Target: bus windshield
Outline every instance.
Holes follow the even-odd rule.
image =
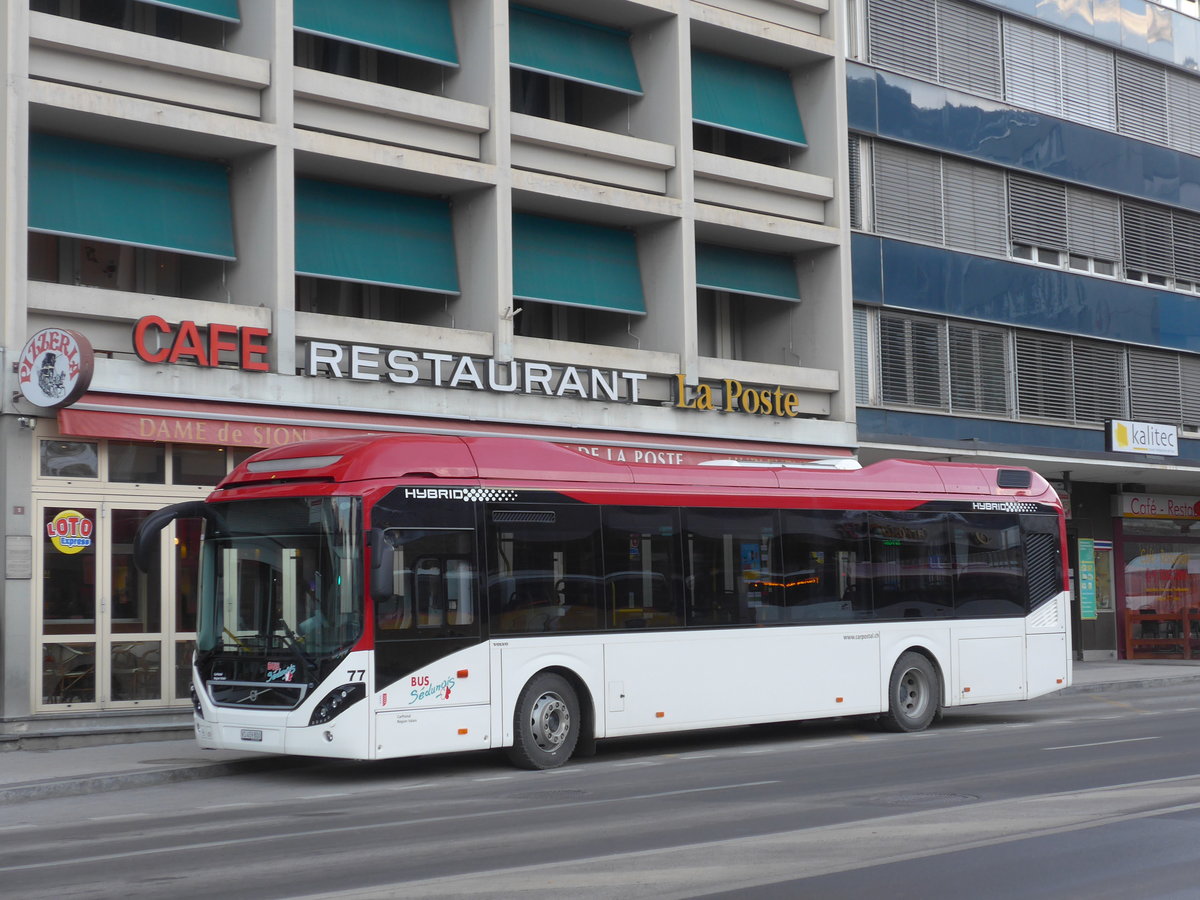
[[[202,548],[199,622],[197,648],[200,653],[219,651],[241,655],[278,655],[293,659],[301,671],[315,667],[318,659],[347,652],[361,632],[363,619],[361,502],[357,497],[327,497],[238,501],[214,505]]]

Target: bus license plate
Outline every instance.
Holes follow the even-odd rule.
[[[246,741],[256,741],[261,742],[263,738],[263,732],[258,729],[241,729],[241,740]]]

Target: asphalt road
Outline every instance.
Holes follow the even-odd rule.
[[[1080,695],[952,711],[933,730],[917,735],[883,734],[850,722],[771,726],[603,744],[597,757],[548,772],[516,772],[499,755],[473,755],[375,763],[339,763],[7,806],[0,810],[0,896],[8,898],[152,898],[597,897],[861,898],[1198,897],[1200,888],[1200,685]]]

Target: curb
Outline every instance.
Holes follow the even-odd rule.
[[[60,798],[110,792],[126,789],[254,773],[266,769],[274,771],[307,767],[328,761],[314,758],[281,756],[253,759],[206,763],[147,771],[130,771],[20,783],[0,788],[0,804]]]
[[[1112,682],[1101,682],[1086,684],[1076,684],[1050,695],[1059,697],[1080,694],[1096,693],[1114,691],[1129,688],[1147,688],[1160,687],[1200,682],[1200,674],[1170,677],[1150,677],[1136,680]]]

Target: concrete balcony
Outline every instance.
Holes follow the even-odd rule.
[[[833,199],[833,182],[831,178],[698,151],[694,153],[695,197],[697,202],[820,224],[826,223],[825,203]]]
[[[295,127],[476,160],[480,159],[480,136],[488,130],[490,118],[488,108],[457,100],[298,67],[294,69]]]
[[[653,194],[665,194],[667,190],[667,172],[676,165],[675,148],[670,145],[522,114],[514,113],[511,118],[512,144],[512,167]]]
[[[94,91],[145,99],[248,118],[258,118],[261,113],[261,93],[270,83],[270,63],[266,60],[41,13],[30,12],[30,78],[84,87]]]

